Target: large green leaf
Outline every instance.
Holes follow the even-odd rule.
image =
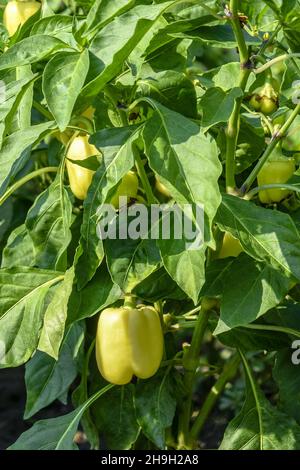
[[[51,301],[48,306],[44,316],[44,321],[38,346],[38,349],[46,353],[53,358],[57,360],[58,359],[59,351],[64,334],[68,308],[68,303],[72,290],[74,275],[74,269],[70,268],[66,273],[63,280],[57,288]]]
[[[50,129],[54,127],[54,122],[48,122],[29,127],[29,128],[15,132],[4,139],[2,147],[0,150],[0,196],[4,193],[11,180],[25,165],[30,157],[30,148],[45,136]]]
[[[195,88],[191,80],[187,78],[185,74],[174,71],[168,70],[146,77],[139,79],[137,85],[137,96],[147,96],[152,98],[159,102],[168,108],[191,118],[197,118],[197,101]]]
[[[78,355],[84,339],[84,331],[82,326],[78,323],[69,329],[63,341],[60,353],[57,361],[44,353],[37,351],[33,357],[26,365],[25,381],[27,394],[26,406],[24,415],[24,419],[28,419],[40,410],[48,405],[68,391],[69,387],[75,379],[77,375]]]
[[[115,284],[113,282],[105,266],[102,264],[91,281],[85,285],[85,287],[79,291],[74,285],[73,291],[70,297],[68,311],[68,324],[72,323],[81,319],[88,318],[96,314],[108,306],[116,302],[121,297],[121,289]]]
[[[219,123],[229,122],[228,121],[232,113],[235,103],[237,99],[243,96],[243,91],[239,88],[234,88],[228,92],[223,91],[221,88],[215,87],[208,89],[202,98],[200,102],[200,106],[203,112],[202,126],[207,130],[211,127]]]
[[[111,384],[96,393],[83,404],[70,413],[60,417],[37,421],[29,430],[24,432],[8,450],[76,450],[77,446],[73,440],[81,418],[86,409],[103,394],[113,387]]]
[[[43,35],[54,37],[74,48],[76,48],[76,42],[74,37],[72,34],[72,29],[74,21],[72,17],[64,15],[49,15],[51,16],[44,17],[35,23],[30,32],[30,36]]]
[[[9,123],[12,121],[12,116],[17,108],[22,97],[32,82],[34,78],[31,75],[20,77],[16,80],[6,82],[4,76],[4,82],[5,90],[1,88],[1,93],[3,93],[3,99],[1,99],[0,116],[1,127],[0,128],[0,147],[1,145],[5,127],[9,127]]]
[[[121,287],[122,291],[129,292],[140,282],[158,268],[160,261],[160,255],[156,244],[156,240],[152,240],[150,232],[153,227],[149,221],[148,227],[142,228],[139,237],[123,239],[107,240],[105,244],[106,257],[109,270],[113,281]],[[135,218],[131,219],[130,215],[135,211],[135,206],[131,206],[128,211],[128,218],[124,220],[120,217],[117,226],[118,234],[120,230],[126,232],[128,223],[128,232],[131,229],[130,224],[135,222]],[[146,217],[142,219],[147,221],[148,215],[146,211]],[[137,228],[135,224],[133,228]]]
[[[34,246],[31,238],[27,231],[25,224],[22,224],[10,233],[10,235],[8,238],[7,243],[3,251],[2,255],[1,268],[11,268],[20,266],[20,264],[28,267],[30,266],[34,266],[35,262],[35,255]]]
[[[166,428],[171,427],[176,409],[176,400],[174,394],[174,384],[171,376],[167,368],[164,373],[160,372],[150,379],[146,381],[139,381],[136,387],[135,400],[135,404],[137,419],[141,427],[143,432],[158,448],[165,449],[165,434]]]
[[[61,131],[65,130],[70,121],[74,105],[85,81],[89,66],[89,55],[87,49],[80,53],[70,53],[72,54],[60,53],[56,54],[46,65],[43,75],[43,91],[49,108],[56,120]]]
[[[35,266],[48,269],[56,269],[62,271],[66,270],[66,250],[71,240],[71,233],[70,228],[72,220],[72,206],[68,192],[62,184],[61,177],[59,173],[54,182],[42,193],[36,199],[34,204],[28,212],[25,224],[34,245],[36,258]]]
[[[215,334],[219,334],[235,327],[246,325],[252,322],[280,303],[289,290],[290,286],[290,282],[288,278],[283,276],[281,272],[274,269],[267,265],[258,262],[242,254],[232,263],[230,269],[226,274],[226,285],[223,292],[221,306],[221,315]],[[230,283],[228,285],[228,279],[230,279]]]
[[[296,420],[300,425],[300,383],[299,364],[292,362],[292,356],[295,351],[289,347],[290,348],[277,352],[275,366],[273,370],[273,376],[278,386],[279,390],[280,402],[285,412]],[[300,344],[298,339],[297,341],[298,349]],[[300,330],[299,332],[299,338],[300,336]]]
[[[260,390],[255,382],[247,360],[243,355],[243,360],[247,379],[246,400],[242,410],[231,422],[226,430],[219,450],[300,450],[300,428],[294,420],[272,406]]]
[[[32,37],[29,37],[16,44],[7,50],[0,58],[0,70],[6,70],[12,68],[37,62],[63,49],[70,50],[69,46],[60,40],[50,36],[40,34]]]
[[[179,114],[166,108],[153,100],[147,99],[155,109],[155,113],[146,123],[143,133],[143,137],[145,145],[145,152],[149,160],[149,164],[152,169],[160,178],[170,192],[176,202],[181,206],[188,204],[193,208],[197,207],[204,208],[204,238],[205,242],[211,243],[211,230],[212,222],[221,200],[218,184],[218,179],[221,172],[221,165],[218,159],[216,146],[213,140],[203,134],[198,125]],[[171,276],[188,295],[196,301],[204,281],[205,244],[200,244],[198,248],[187,249],[187,240],[171,238],[169,240],[160,240],[159,245],[165,268]],[[190,277],[186,276],[186,271],[190,271]]]
[[[0,293],[1,297],[0,312],[0,365],[3,367],[13,367],[18,366],[26,362],[36,350],[44,313],[46,309],[46,296],[51,286],[62,280],[63,276],[59,273],[51,271],[23,267],[25,268],[3,269],[0,270]]]
[[[134,389],[133,384],[114,388],[97,401],[91,410],[96,425],[99,430],[100,434],[104,439],[109,449],[118,450],[128,450],[136,440],[139,432],[139,426],[136,419],[134,405],[134,396],[133,398]],[[106,413],[109,408],[110,412]]]
[[[90,51],[97,59],[99,64],[96,77],[83,89],[82,97],[94,96],[99,93],[104,86],[121,70],[123,63],[131,52],[152,26],[166,8],[174,2],[170,1],[152,5],[139,5],[126,12],[120,16],[116,17],[96,35],[90,47]]]
[[[87,31],[85,32],[84,36],[88,36],[92,35],[95,30],[99,30],[106,24],[112,21],[116,17],[128,10],[135,4],[135,0],[95,0],[91,8],[90,9],[86,19],[86,27]]]
[[[81,230],[81,244],[84,254],[80,257],[76,267],[76,272],[79,288],[82,288],[94,275],[104,256],[103,243],[98,235],[97,230],[99,214],[111,190],[116,187],[123,177],[134,165],[134,160],[132,150],[132,145],[138,136],[136,128],[132,128],[128,127],[115,129],[109,129],[101,131],[95,134],[90,140],[103,154],[103,158],[100,166],[94,176],[86,199],[84,203],[84,209],[83,222]]]
[[[216,221],[222,230],[231,232],[235,237],[239,239],[246,253],[258,260],[266,263],[273,268],[282,272],[288,277],[295,277],[300,280],[300,236],[295,225],[290,216],[284,213],[274,210],[267,209],[257,206],[252,203],[230,195],[223,195],[222,203],[217,214]]]

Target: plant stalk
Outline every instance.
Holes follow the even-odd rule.
[[[298,104],[290,116],[280,130],[275,133],[272,138],[270,143],[266,149],[264,153],[253,170],[243,184],[239,191],[242,197],[246,194],[256,178],[258,174],[268,159],[271,154],[278,143],[285,135],[287,131],[293,122],[296,118],[300,111],[300,104]]]
[[[3,195],[0,199],[0,206],[18,189],[32,179],[45,173],[49,173],[51,172],[55,173],[58,171],[58,167],[46,167],[34,171],[25,176],[12,185]]]
[[[186,352],[183,359],[183,364],[185,371],[184,379],[185,397],[184,395],[181,411],[179,416],[178,435],[178,449],[190,449],[189,434],[189,429],[192,410],[192,401],[193,389],[197,370],[199,363],[199,357],[203,339],[207,326],[210,314],[210,310],[206,310],[202,309],[198,316],[198,318],[193,335],[191,344],[189,348]]]
[[[228,193],[233,193],[236,187],[235,180],[235,157],[240,125],[240,111],[243,99],[243,97],[236,99],[233,111],[230,117],[226,131],[226,187]],[[251,72],[251,68],[249,62],[249,57],[248,48],[244,37],[239,18],[239,0],[230,0],[230,19],[234,34],[237,42],[240,58],[241,67],[239,87],[244,91],[246,87],[249,76]]]
[[[240,362],[240,358],[238,354],[235,354],[228,362],[224,367],[223,371],[214,385],[211,389],[203,405],[196,418],[191,430],[190,435],[190,441],[195,442],[201,432],[206,421],[213,409],[220,396],[224,390],[227,383],[234,378],[238,370]]]
[[[149,205],[158,203],[157,202],[157,201],[153,194],[151,186],[148,178],[142,161],[140,155],[139,149],[133,144],[132,148],[134,156],[136,168],[142,183],[146,196],[147,202]]]

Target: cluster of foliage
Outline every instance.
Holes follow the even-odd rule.
[[[300,1],[294,0],[211,1],[191,0],[93,0],[66,1],[44,0],[40,2],[9,1],[0,28],[0,342],[0,367],[9,368],[26,364],[25,380],[27,393],[25,421],[57,399],[66,402],[70,396],[75,409],[70,414],[36,422],[9,448],[14,449],[75,449],[74,435],[80,424],[92,448],[129,449],[198,449],[202,430],[225,386],[239,374],[243,381],[244,404],[226,428],[220,449],[300,449],[300,378],[297,354],[292,349],[300,335],[300,174],[297,168],[300,147],[299,86],[300,74]],[[117,195],[125,195],[128,206],[136,201],[203,205],[205,214],[204,244],[188,251],[186,240],[139,238],[101,241],[97,234],[98,210],[109,200],[118,208]],[[94,349],[99,312],[116,312],[130,296],[130,310],[143,303],[145,317],[154,310],[159,315],[164,335],[163,361],[160,326],[144,324],[135,329],[152,353],[154,365],[138,364],[116,384],[107,382],[99,372]],[[99,336],[97,359],[104,376],[114,382],[113,370],[119,378],[126,347],[118,351],[112,326]],[[265,356],[272,371],[271,381],[276,392],[270,401],[252,363],[253,354]],[[212,374],[216,380],[199,408],[193,393],[198,382],[211,384]],[[203,344],[209,343],[212,353],[204,357]],[[136,342],[134,334],[122,330],[128,341]]]

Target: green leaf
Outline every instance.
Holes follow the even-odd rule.
[[[295,419],[300,425],[300,385],[299,364],[293,364],[292,357],[294,350],[290,348],[278,352],[276,355],[275,367],[273,369],[273,376],[278,386],[279,390],[280,403],[287,414]]]
[[[64,334],[68,308],[68,301],[72,291],[74,276],[74,268],[70,268],[66,273],[63,280],[56,289],[52,299],[48,306],[44,316],[44,321],[38,346],[38,349],[46,353],[53,358],[57,360],[58,359],[59,351]]]
[[[0,292],[1,296],[0,315],[0,366],[5,367],[16,367],[26,362],[31,356],[36,349],[42,323],[43,315],[46,309],[46,297],[50,287],[59,282],[62,278],[61,274],[56,272],[23,267],[25,268],[3,269],[0,270]]]
[[[168,109],[158,103],[148,99],[155,109],[153,116],[147,121],[143,131],[143,137],[145,145],[145,152],[149,160],[150,167],[159,177],[161,181],[168,189],[176,202],[181,206],[185,204],[204,208],[204,240],[209,243],[211,239],[211,230],[212,222],[218,208],[221,197],[219,192],[218,181],[221,171],[221,165],[218,159],[216,145],[210,138],[205,136],[197,125],[183,116]],[[204,278],[205,245],[201,245],[197,248],[187,250],[186,239],[159,240],[160,250],[164,265],[169,274],[188,295],[196,302],[205,279]],[[190,278],[186,276],[186,271],[190,271]]]
[[[107,240],[105,243],[106,258],[109,271],[114,282],[119,285],[123,292],[129,292],[140,282],[158,268],[160,261],[160,256],[159,251],[156,245],[156,240],[152,240],[150,233],[152,227],[149,221],[149,226],[145,233],[141,233],[139,238],[135,239],[129,238],[125,239]],[[118,218],[119,222],[117,225],[117,234],[120,230],[130,230],[130,225],[134,220],[130,220],[130,212],[135,209],[133,205],[128,212],[128,219],[123,221],[122,216]],[[127,221],[129,225],[127,228]],[[122,224],[124,228],[122,229]]]
[[[91,317],[110,305],[114,304],[121,296],[121,289],[115,284],[113,282],[105,266],[102,264],[91,281],[85,285],[85,287],[79,291],[74,287],[69,301],[68,314],[67,320],[69,324],[82,319]]]
[[[0,70],[6,70],[11,68],[34,63],[40,61],[57,52],[64,49],[70,50],[69,46],[60,40],[50,36],[40,34],[35,36],[26,38],[8,49],[0,58]]]
[[[82,405],[70,413],[60,417],[38,421],[27,431],[24,432],[13,445],[8,448],[8,450],[76,450],[77,446],[73,441],[76,432],[81,418],[86,409],[97,399],[113,387],[111,384],[96,393]]]
[[[89,169],[93,171],[95,171],[99,168],[100,160],[101,162],[101,157],[97,156],[91,156],[93,157],[89,157],[83,160],[73,160],[69,158],[68,159],[68,160],[77,165],[81,167]]]
[[[138,297],[144,300],[151,302],[155,302],[159,300],[172,299],[183,300],[186,296],[182,290],[178,286],[169,275],[164,268],[160,268],[152,273],[144,280],[140,283],[133,289],[133,293]]]
[[[48,16],[40,19],[32,28],[30,32],[30,36],[43,35],[54,37],[60,40],[74,48],[76,48],[76,42],[72,34],[73,18],[69,16],[63,15],[56,15],[52,16]]]
[[[214,333],[219,334],[233,328],[251,323],[281,302],[289,290],[290,286],[290,280],[283,276],[280,271],[277,271],[267,265],[257,262],[242,253],[231,265],[230,271],[227,274],[227,282],[229,278],[231,283],[227,283],[223,293],[221,305],[221,314],[218,325]]]
[[[289,335],[275,331],[269,331],[261,329],[257,330],[243,327],[237,327],[219,335],[218,336],[218,340],[223,344],[231,348],[237,349],[241,349],[244,351],[264,351],[273,352],[290,346],[291,340]]]
[[[51,128],[54,128],[54,122],[47,122],[33,126],[26,129],[15,132],[4,139],[2,147],[0,150],[0,195],[3,195],[12,178],[25,166],[30,157],[30,148],[34,145],[46,135]]]
[[[26,365],[25,381],[27,394],[26,406],[24,415],[24,419],[28,419],[39,411],[47,406],[64,393],[67,393],[70,386],[77,376],[78,356],[83,343],[84,335],[83,326],[78,323],[69,329],[63,341],[60,353],[57,361],[44,353],[37,351],[33,357]]]
[[[46,65],[43,75],[43,92],[50,110],[55,118],[61,132],[63,132],[69,124],[74,106],[78,96],[85,81],[89,66],[89,58],[88,51],[85,50],[81,53],[76,53],[66,54],[65,52],[56,54]]]
[[[146,381],[140,381],[137,383],[135,397],[135,404],[137,419],[145,435],[149,439],[160,449],[165,449],[165,430],[172,425],[176,408],[176,400],[174,396],[174,384],[168,369],[164,373],[160,372],[150,379]]]
[[[215,142],[201,131],[198,125],[181,115],[152,100],[148,100],[155,109],[155,114],[147,121],[143,131],[143,137],[145,144],[145,150],[152,170],[159,175],[162,182],[171,193],[176,202],[180,204],[193,204],[204,205],[204,210],[207,217],[205,235],[205,241],[210,241],[211,225],[221,200],[218,184],[218,179],[222,170],[217,153],[217,148]]]
[[[211,127],[217,124],[227,122],[232,113],[235,103],[236,99],[243,96],[243,91],[239,88],[234,88],[228,92],[223,91],[221,88],[216,87],[208,89],[200,101],[200,105],[203,111],[202,126],[207,130]]]
[[[213,47],[219,47],[229,49],[236,48],[236,39],[233,30],[229,24],[224,25],[208,26],[202,26],[194,30],[183,33],[173,34],[174,37],[183,37],[195,40],[199,40],[205,44],[208,44]],[[247,45],[258,46],[262,43],[259,37],[251,36],[243,30],[243,34]]]
[[[189,118],[197,118],[197,101],[195,88],[191,80],[187,78],[185,74],[174,71],[168,70],[140,79],[137,84],[137,96],[147,96],[154,99],[170,109],[182,114]]]
[[[231,62],[231,63],[225,64],[219,67],[215,68],[209,70],[199,74],[198,78],[202,86],[206,88],[210,88],[215,87],[220,88],[224,91],[229,91],[235,88],[239,87],[240,62]]]
[[[126,386],[116,387],[108,392],[108,393],[97,401],[91,410],[96,425],[106,444],[109,449],[120,450],[128,450],[136,440],[139,432],[139,426],[136,419],[134,405],[133,396],[134,386],[130,384]],[[108,408],[111,412],[107,412]]]
[[[230,231],[235,237],[239,239],[245,252],[259,261],[265,262],[271,267],[282,272],[285,276],[300,279],[300,236],[290,216],[284,213],[274,210],[267,209],[257,206],[252,203],[230,195],[223,195],[223,200],[216,217],[216,221],[223,231]]]
[[[91,137],[90,142],[103,152],[103,158],[100,166],[94,176],[85,201],[84,202],[84,209],[83,222],[81,230],[81,245],[83,250],[83,254],[79,259],[76,266],[76,274],[79,288],[82,288],[94,275],[104,256],[103,245],[102,240],[98,237],[97,230],[99,216],[98,215],[107,199],[112,189],[115,188],[122,178],[134,166],[134,160],[132,150],[132,144],[138,138],[137,129],[134,125],[133,129],[129,127],[103,130]]]
[[[109,23],[116,17],[120,15],[132,7],[136,2],[132,0],[95,0],[92,5],[87,16],[86,20],[86,24],[87,32],[85,32],[84,36],[89,36],[88,32],[101,29],[105,24]]]
[[[231,422],[226,430],[219,450],[299,450],[300,446],[300,428],[294,420],[272,406],[259,389],[253,378],[249,365],[243,355],[243,360],[247,379],[246,400],[242,410]]]
[[[16,79],[30,79],[31,81],[25,89],[23,93],[19,97],[19,101],[17,106],[14,112],[12,125],[9,134],[11,130],[15,131],[28,128],[31,124],[31,111],[33,100],[33,83],[34,75],[31,69],[31,65],[24,65],[26,66],[16,67]]]
[[[129,11],[117,17],[100,31],[94,38],[90,47],[90,51],[98,60],[98,68],[96,77],[83,88],[82,97],[96,96],[103,88],[121,69],[123,63],[131,52],[152,26],[156,20],[167,7],[173,3],[172,1],[160,4],[148,5],[139,5],[133,8]]]
[[[36,265],[41,268],[50,269],[54,269],[62,271],[66,270],[66,251],[71,239],[71,233],[70,228],[72,221],[72,206],[68,191],[63,187],[60,174],[58,174],[54,182],[42,193],[37,198],[28,213],[25,224],[34,245],[36,258]]]
[[[34,266],[35,262],[35,255],[34,246],[32,240],[27,231],[25,224],[22,224],[10,233],[10,235],[8,238],[7,243],[3,251],[2,257],[1,268],[10,268],[17,267],[21,264],[28,267]]]
[[[27,76],[20,77],[16,80],[8,81],[5,80],[5,77],[1,78],[5,85],[5,90],[4,99],[1,99],[0,116],[0,122],[3,123],[3,127],[0,130],[0,144],[2,144],[2,140],[5,129],[5,127],[9,127],[9,125],[21,99],[25,92],[32,82],[34,78],[29,75]]]

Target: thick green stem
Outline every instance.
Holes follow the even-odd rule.
[[[280,130],[276,132],[267,148],[255,167],[246,180],[241,188],[239,192],[243,197],[247,193],[249,189],[255,180],[258,174],[266,162],[278,143],[285,135],[287,131],[293,122],[296,118],[300,111],[300,104],[298,104],[286,122]]]
[[[249,200],[261,191],[275,189],[279,189],[292,191],[298,193],[300,193],[300,187],[297,187],[290,184],[272,184],[268,185],[263,185],[255,188],[250,191],[246,194],[245,199]]]
[[[42,115],[51,121],[55,119],[54,118],[52,114],[45,108],[41,104],[34,100],[33,103],[33,107]]]
[[[46,167],[37,170],[25,176],[12,185],[4,194],[0,199],[0,206],[18,189],[24,185],[26,183],[32,179],[43,174],[52,172],[55,173],[58,171],[58,167]]]
[[[235,157],[240,125],[240,111],[243,99],[243,97],[241,97],[236,100],[232,114],[231,114],[226,132],[226,184],[227,192],[230,193],[234,192],[236,186],[235,181]],[[230,19],[231,23],[237,43],[240,57],[241,69],[239,86],[244,92],[251,70],[249,62],[249,57],[248,48],[244,37],[239,18],[239,0],[230,0]]]
[[[233,111],[230,117],[226,131],[226,184],[227,192],[231,193],[235,188],[235,157],[238,137],[239,133],[240,125],[240,113],[243,97],[240,97],[236,100]],[[244,91],[251,71],[248,69],[242,69],[241,72],[240,82],[239,87]]]
[[[153,194],[152,189],[147,176],[143,163],[140,156],[140,152],[136,145],[133,145],[133,151],[135,162],[136,167],[143,186],[146,195],[147,201],[149,205],[158,203],[157,202],[157,201]]]
[[[213,409],[217,401],[224,390],[227,383],[234,378],[238,370],[240,362],[240,358],[238,354],[235,354],[228,362],[224,367],[223,371],[214,385],[211,389],[203,405],[196,418],[191,430],[190,435],[190,441],[194,443],[197,439],[206,421]]]
[[[230,0],[230,6],[231,22],[234,33],[238,46],[240,57],[240,61],[243,68],[247,65],[249,57],[248,52],[248,48],[244,37],[239,18],[239,0]]]
[[[202,309],[198,316],[198,318],[192,339],[191,345],[185,354],[183,360],[183,365],[185,370],[184,381],[185,396],[183,398],[181,411],[179,416],[178,433],[178,449],[188,449],[190,445],[189,438],[189,429],[192,410],[192,398],[195,379],[198,365],[202,342],[208,323],[210,311]]]
[[[133,309],[137,307],[136,306],[137,300],[135,296],[129,293],[127,294],[126,292],[124,300],[124,307],[133,308]]]
[[[278,63],[286,60],[290,58],[297,57],[299,58],[300,57],[300,53],[288,53],[277,57],[271,60],[260,67],[256,69],[253,70],[255,74],[259,74],[267,70],[274,65]]]

